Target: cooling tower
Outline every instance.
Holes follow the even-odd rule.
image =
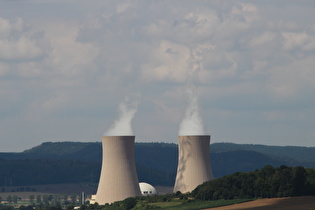
[[[141,196],[141,194],[137,174],[135,164],[134,150],[134,146],[135,136],[102,136],[102,142],[103,156],[101,173],[98,188],[96,195],[95,201],[101,205],[103,205],[106,203],[111,203],[122,200],[129,197]]]
[[[178,136],[178,151],[179,149],[178,158],[178,166],[175,184],[174,188],[174,192],[179,191],[183,193],[191,192],[193,190],[199,185],[206,181],[213,179],[211,164],[210,159],[210,135],[197,135],[195,136]]]

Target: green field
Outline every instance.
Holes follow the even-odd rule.
[[[167,202],[161,202],[151,203],[139,202],[136,207],[132,208],[135,210],[148,209],[151,207],[156,207],[161,209],[180,210],[194,210],[208,208],[223,206],[229,205],[246,202],[248,201],[252,201],[254,199],[233,199],[231,200],[224,200],[210,201],[190,200],[186,201],[178,200],[174,200]]]

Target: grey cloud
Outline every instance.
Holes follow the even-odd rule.
[[[311,67],[314,66],[314,4],[308,1],[298,3],[294,1],[167,1],[79,1],[31,1],[0,2],[0,43],[3,47],[0,51],[0,100],[9,102],[4,108],[9,112],[0,122],[1,126],[8,128],[16,123],[16,128],[23,134],[27,132],[32,142],[40,142],[44,139],[81,138],[97,140],[114,119],[118,103],[128,91],[141,93],[143,100],[134,119],[134,134],[143,140],[152,138],[171,142],[175,142],[179,124],[184,114],[185,106],[184,85],[191,71],[198,69],[193,81],[203,109],[201,113],[206,124],[205,131],[211,130],[214,142],[227,139],[237,142],[263,143],[267,137],[262,135],[271,128],[268,138],[277,140],[268,142],[275,144],[296,144],[295,139],[287,140],[293,132],[303,133],[307,145],[313,145],[312,140],[315,134],[305,128],[314,121],[309,113],[313,111],[314,74]],[[6,130],[0,138],[16,141],[22,136]],[[290,113],[300,117],[302,128],[296,128]],[[192,50],[196,59],[195,63],[189,63]],[[9,100],[12,93],[22,92],[13,100]],[[0,149],[10,142],[1,141]],[[281,133],[276,133],[272,126],[278,127]],[[28,149],[27,142],[20,146]],[[283,122],[283,128],[277,123]],[[286,129],[289,133],[283,134]]]
[[[16,18],[16,21],[10,21],[6,19],[0,17],[0,61],[5,62],[23,62],[42,59],[44,56],[42,49],[38,45],[35,40],[31,39],[28,35],[28,27],[21,18]]]

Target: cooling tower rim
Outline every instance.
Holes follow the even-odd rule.
[[[210,136],[208,137],[212,136],[207,134],[199,135],[191,134],[193,135],[178,135],[178,137],[190,137],[188,136],[196,137],[201,136],[199,137],[206,136],[204,137]]]
[[[104,137],[135,137],[135,135],[110,135],[108,136],[101,136]]]

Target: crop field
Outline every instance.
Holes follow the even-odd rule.
[[[207,208],[210,210],[232,210],[245,209],[250,210],[248,209],[263,210],[277,210],[281,209],[292,210],[302,209],[309,210],[315,210],[315,196],[303,196],[299,197],[291,197],[277,198],[259,199],[252,201],[247,202],[233,205],[214,208]]]
[[[208,201],[190,200],[192,201],[185,202],[181,200],[173,200],[168,202],[164,202],[148,203],[145,205],[147,203],[140,203],[136,205],[138,206],[132,209],[138,210],[156,207],[158,207],[162,209],[175,210],[184,210],[201,209],[205,208],[223,206],[235,204],[250,201],[250,199],[235,199],[231,200],[226,200]]]

